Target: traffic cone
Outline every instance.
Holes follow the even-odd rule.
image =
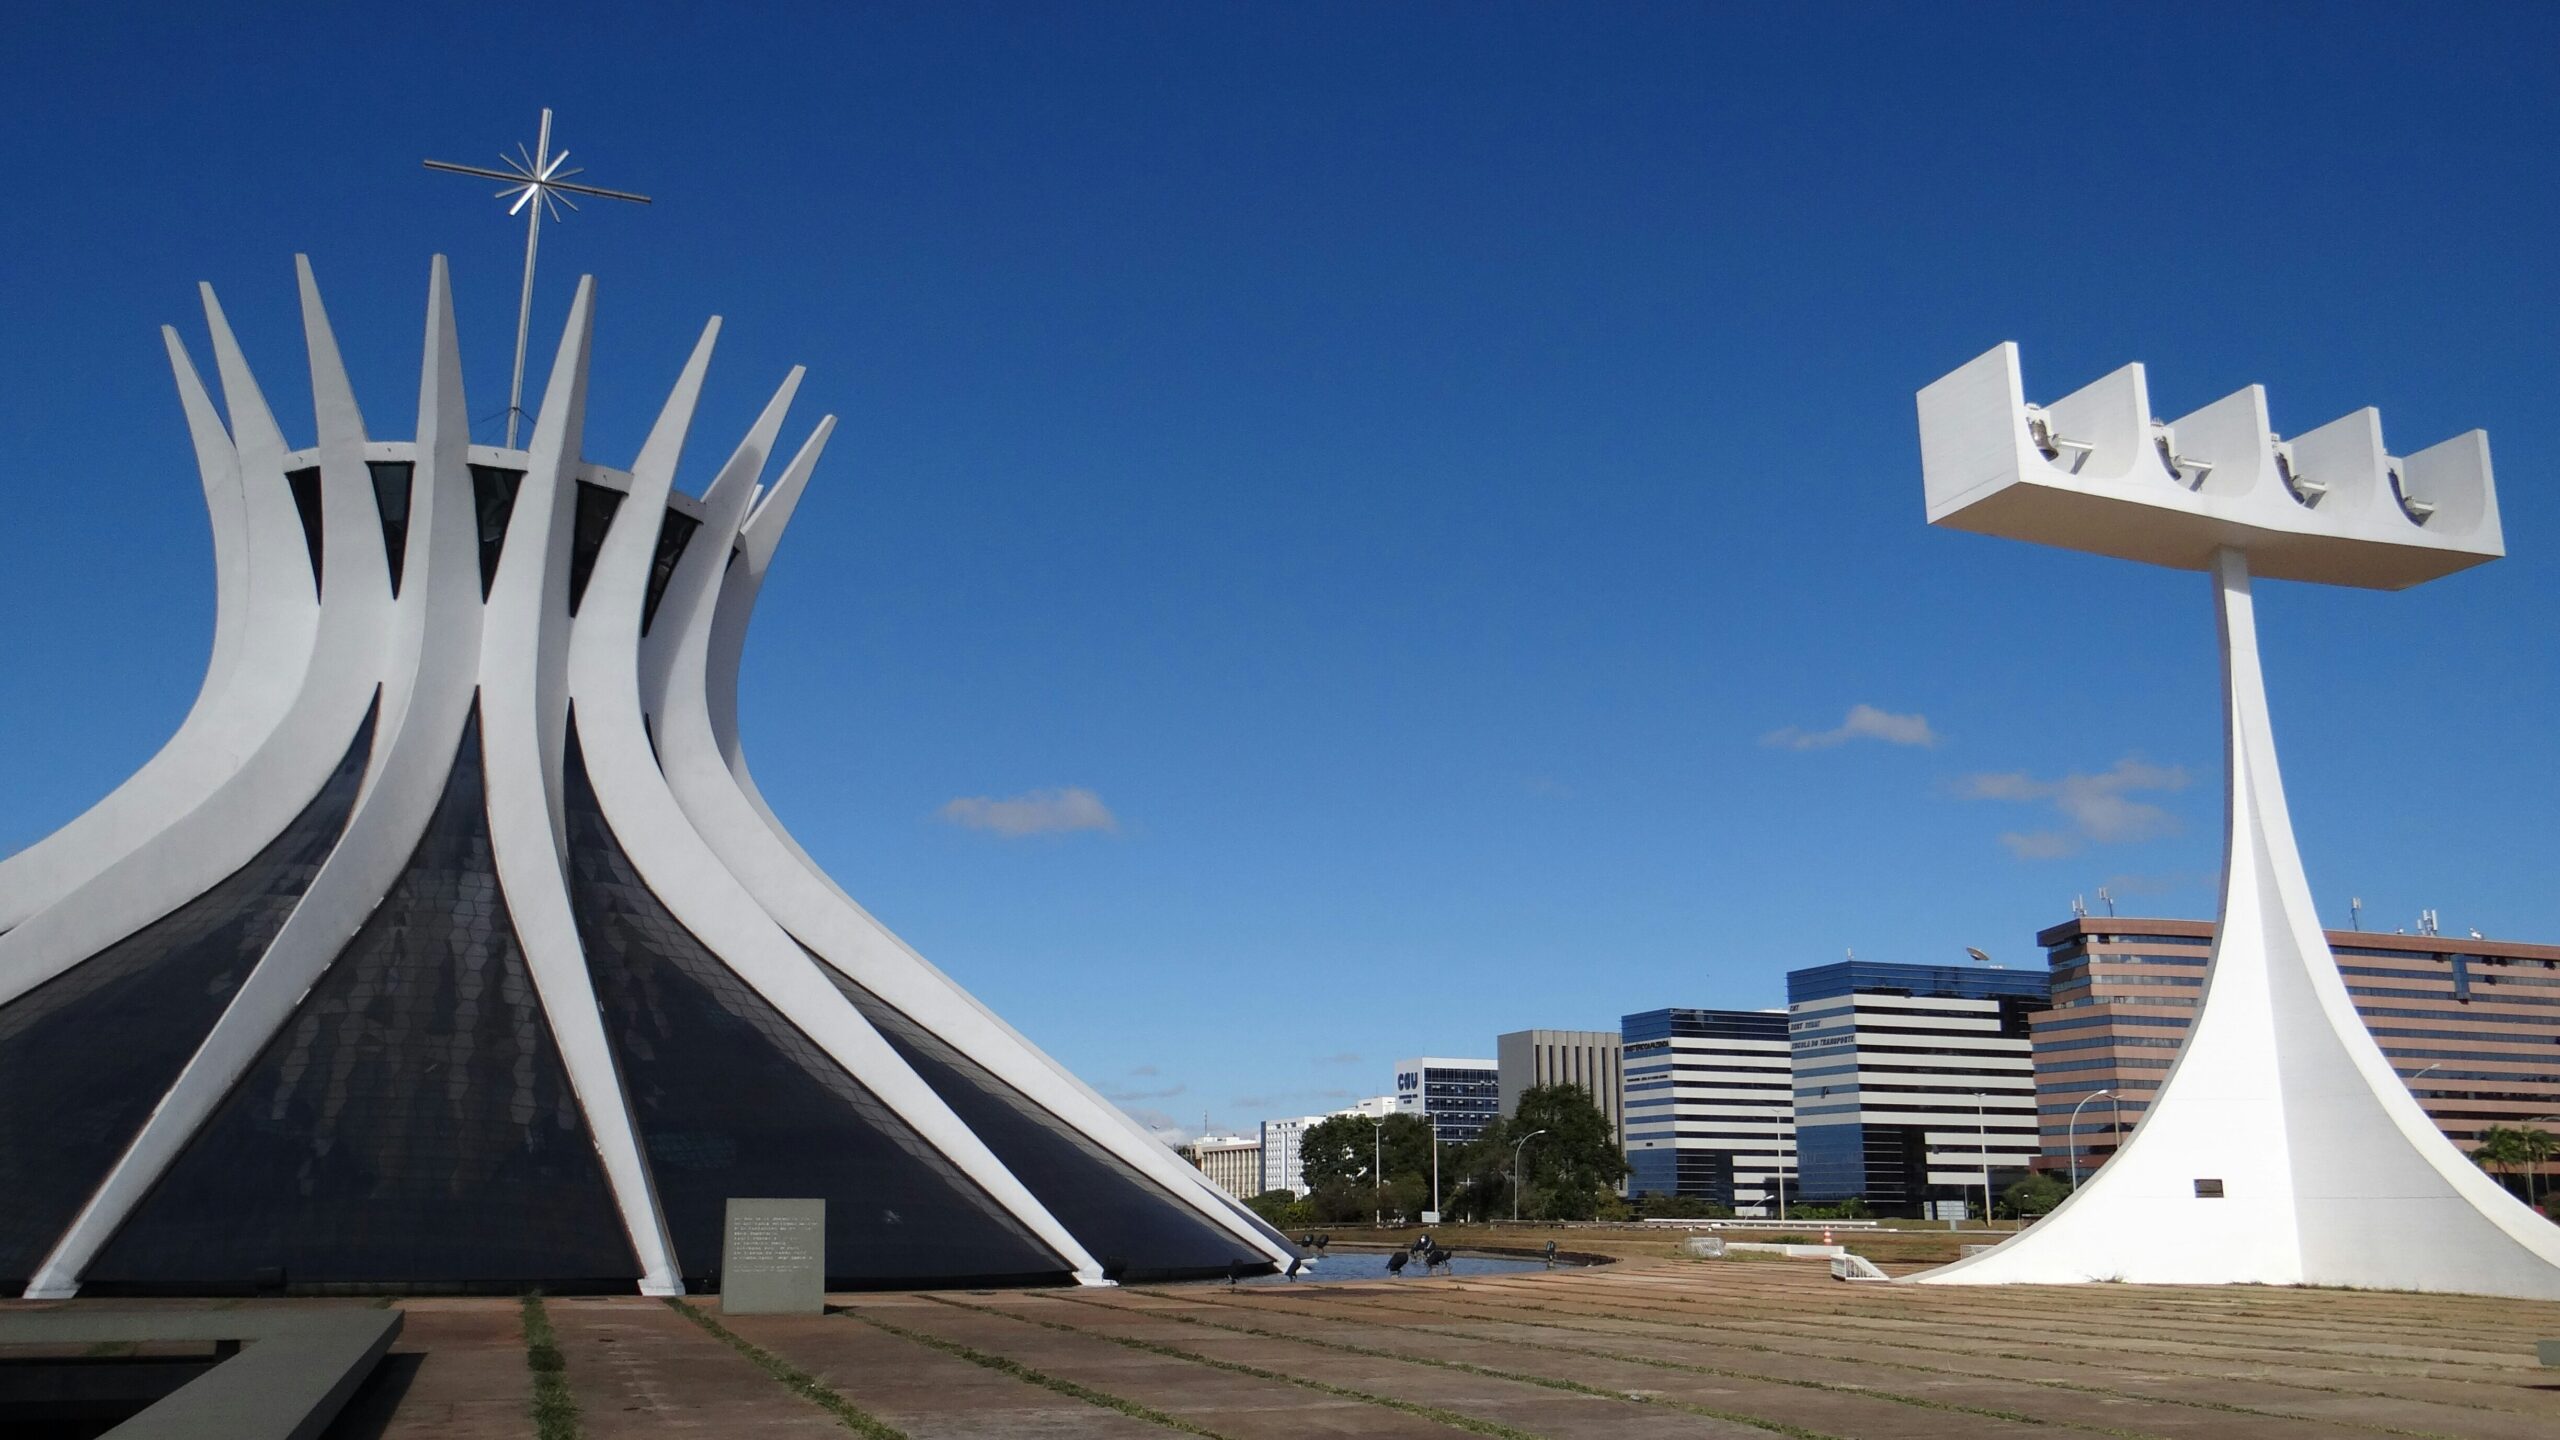
[[[1822,1244],[1829,1245],[1834,1243],[1832,1229],[1827,1223],[1822,1232]]]

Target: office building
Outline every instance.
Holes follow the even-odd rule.
[[[1452,1143],[1472,1143],[1499,1114],[1499,1064],[1491,1059],[1457,1059],[1441,1057],[1421,1057],[1400,1061],[1396,1068],[1396,1093],[1398,1113],[1420,1113],[1432,1122],[1440,1139]]]
[[[1405,1112],[1419,1113],[1418,1098],[1413,1106],[1407,1107],[1400,1103],[1400,1097],[1393,1093],[1360,1099],[1353,1105],[1335,1113],[1343,1115],[1352,1115],[1372,1119]]]
[[[1788,1024],[1792,1048],[1799,1192],[1807,1201],[1830,1202],[1856,1196],[1886,1215],[1958,1215],[1969,1198],[1979,1204],[1987,1170],[1993,1193],[2029,1169],[2037,1153],[2038,1131],[2029,1017],[2049,1004],[2047,971],[1849,961],[1790,972]]]
[[[2541,1128],[2559,1130],[2560,1098],[2560,947],[2472,938],[2330,930],[2325,934],[2349,995],[2383,1054],[2446,1136],[2468,1151],[2486,1127],[2543,1121]],[[2146,1109],[2179,1049],[2202,994],[2215,926],[2206,921],[2084,917],[2039,932],[2050,966],[2052,1009],[2031,1017],[2044,1169],[2068,1173],[2075,1153],[2082,1177],[2112,1155]],[[2542,1174],[2560,1177],[2560,1164],[2545,1164]]]
[[[1238,1135],[1203,1135],[1186,1148],[1186,1152],[1206,1177],[1215,1185],[1238,1199],[1249,1199],[1262,1190],[1262,1145],[1258,1138]]]
[[[1497,1036],[1498,1113],[1506,1119],[1516,1113],[1520,1096],[1528,1089],[1561,1084],[1577,1086],[1585,1090],[1608,1121],[1612,1135],[1623,1139],[1621,1035],[1612,1031],[1525,1030]]]
[[[1304,1181],[1300,1147],[1305,1132],[1332,1116],[1312,1115],[1263,1121],[1260,1127],[1260,1191],[1287,1190],[1299,1196],[1307,1195],[1310,1188]]]
[[[1628,1015],[1621,1021],[1624,1062],[1623,1143],[1631,1171],[1627,1186],[1630,1195],[1666,1195],[1708,1201],[1753,1216],[1778,1214],[1781,1186],[1793,1190],[1794,1134],[1789,1017],[1785,1013],[1673,1008]]]

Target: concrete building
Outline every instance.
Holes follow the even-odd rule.
[[[1632,1170],[1626,1186],[1630,1195],[1671,1195],[1724,1205],[1748,1216],[1776,1215],[1782,1185],[1794,1194],[1794,1103],[1787,1013],[1697,1009],[1662,1009],[1625,1016],[1621,1024],[1625,1064],[1623,1147]]]
[[[763,803],[740,748],[734,699],[750,612],[834,422],[782,446],[795,370],[730,453],[690,467],[693,494],[674,485],[718,330],[706,328],[628,469],[583,450],[597,301],[580,283],[527,447],[473,445],[447,266],[431,262],[414,440],[364,416],[307,263],[298,278],[315,428],[290,442],[211,290],[203,298],[224,405],[218,409],[174,329],[164,335],[215,536],[213,644],[198,699],[160,752],[94,807],[0,865],[0,1282],[29,1295],[244,1292],[259,1287],[696,1292],[717,1276],[730,1196],[823,1197],[830,1285],[1104,1282],[1104,1271],[1198,1276],[1285,1263],[1295,1252],[904,944],[820,872]]]
[[[1204,1135],[1185,1148],[1186,1152],[1211,1183],[1238,1199],[1248,1199],[1261,1192],[1263,1173],[1262,1146],[1259,1138],[1239,1135]]]
[[[1398,1113],[1420,1113],[1433,1122],[1440,1140],[1452,1143],[1472,1143],[1499,1114],[1499,1064],[1493,1059],[1462,1059],[1439,1057],[1418,1057],[1398,1062],[1396,1069],[1396,1099]]]
[[[2394,454],[2371,406],[2289,437],[2273,429],[2266,390],[2250,385],[2170,421],[2158,417],[2142,364],[2127,364],[2044,405],[2027,401],[2018,347],[2004,343],[1924,388],[1917,397],[1924,485],[1931,524],[2202,573],[2213,599],[2221,674],[2225,839],[2215,952],[2192,1030],[2134,1132],[2100,1174],[2043,1220],[1997,1246],[1919,1277],[1924,1284],[2241,1283],[2446,1291],[2560,1300],[2560,1232],[2470,1160],[2421,1105],[2381,1042],[2380,1028],[2444,1030],[2458,1047],[2472,1037],[2425,1020],[2370,1029],[2319,918],[2282,782],[2255,621],[2257,581],[2271,579],[2397,591],[2503,556],[2504,541],[2486,434],[2476,430]]]
[[[1620,1032],[1532,1029],[1497,1036],[1498,1113],[1506,1119],[1516,1113],[1520,1096],[1528,1089],[1565,1083],[1583,1088],[1609,1122],[1612,1135],[1624,1139]]]
[[[2468,1151],[2488,1126],[2518,1126],[2560,1111],[2560,947],[2481,939],[2331,930],[2324,933],[2350,997],[2382,1052],[2444,1135]],[[2043,1129],[2041,1168],[2068,1174],[2075,1154],[2083,1178],[2108,1159],[2146,1111],[2197,1011],[2215,926],[2205,921],[2089,916],[2038,933],[2051,967],[2052,1009],[2032,1017],[2039,1108]],[[2560,1179],[2560,1161],[2541,1166],[2541,1174]]]
[[[1418,1114],[1418,1100],[1413,1107],[1406,1107],[1396,1094],[1388,1094],[1361,1099],[1337,1114],[1355,1115],[1367,1118],[1377,1118],[1405,1112],[1410,1108]]]
[[[1820,1203],[1857,1196],[1885,1215],[1957,1214],[1968,1199],[1979,1205],[1987,1166],[1993,1193],[2028,1170],[2036,1156],[2038,1134],[2029,1017],[2049,1004],[2047,971],[1851,961],[1791,972],[1787,980],[1800,1196]]]

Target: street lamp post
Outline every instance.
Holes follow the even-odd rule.
[[[1543,1128],[1522,1137],[1515,1144],[1515,1163],[1513,1177],[1513,1219],[1516,1223],[1520,1217],[1520,1195],[1523,1184],[1522,1159],[1523,1150],[1527,1142],[1549,1132]]]
[[[2072,1108],[2069,1124],[2067,1148],[2069,1152],[2071,1171],[2071,1185],[2075,1194],[2080,1182],[2077,1143],[2077,1121],[2081,1108],[2094,1099],[2104,1097],[2112,1098],[2114,1092],[2103,1088],[2086,1096]]]
[[[1383,1227],[1382,1187],[1382,1140],[1384,1117],[1373,1117],[1373,1226]]]
[[[1985,1193],[1985,1221],[1987,1229],[1992,1227],[1993,1213],[1993,1198],[1987,1136],[1987,1112],[1984,1092],[1976,1091],[1972,1093],[1976,1101],[1979,1155],[1982,1171],[1982,1182]]]
[[[1426,1118],[1430,1127],[1432,1155],[1432,1213],[1436,1222],[1440,1212],[1440,1141],[1437,1131],[1437,1117],[1426,1111]]]

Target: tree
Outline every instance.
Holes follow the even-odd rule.
[[[2518,1165],[2529,1163],[2528,1156],[2534,1147],[2523,1130],[2492,1125],[2481,1132],[2472,1152],[2474,1162],[2502,1179],[2502,1184],[2508,1184],[2507,1178]]]
[[[1287,1188],[1264,1191],[1243,1202],[1266,1222],[1277,1228],[1286,1230],[1313,1223],[1316,1218],[1310,1205]]]
[[[1366,1191],[1377,1183],[1372,1174],[1373,1157],[1387,1179],[1408,1174],[1430,1175],[1430,1126],[1420,1117],[1409,1113],[1383,1117],[1383,1124],[1365,1116],[1332,1116],[1304,1131],[1299,1143],[1304,1183],[1311,1189],[1321,1189],[1330,1184],[1354,1185]]]
[[[1457,1159],[1464,1186],[1460,1206],[1486,1219],[1511,1215],[1513,1185],[1520,1185],[1518,1210],[1523,1219],[1568,1220],[1593,1218],[1629,1169],[1607,1120],[1584,1088],[1572,1084],[1535,1087],[1523,1092],[1513,1116],[1496,1121]]]
[[[2528,1126],[2517,1131],[2519,1138],[2517,1145],[2520,1162],[2527,1167],[2528,1202],[2539,1204],[2538,1180],[2540,1167],[2560,1156],[2560,1139],[2549,1132]]]
[[[2047,1214],[2069,1196],[2070,1190],[2065,1183],[2047,1174],[2032,1173],[2014,1182],[1999,1192],[1999,1212],[2014,1218],[2032,1218]]]

